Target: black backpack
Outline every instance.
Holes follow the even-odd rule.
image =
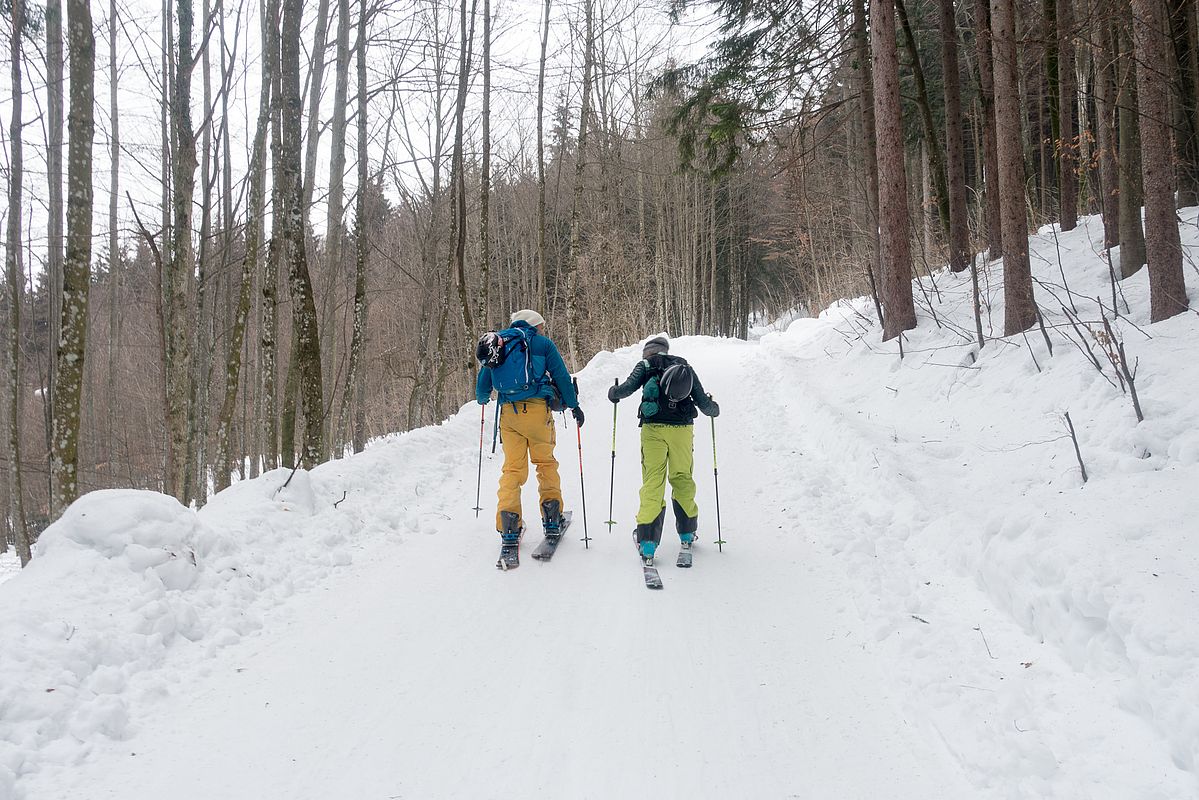
[[[695,380],[695,372],[689,364],[680,358],[669,356],[658,356],[662,359],[670,359],[671,363],[661,368],[654,366],[648,358],[645,362],[647,368],[652,374],[643,387],[639,416],[643,419],[654,417],[663,412],[672,417],[684,417],[692,420],[697,414],[691,398]]]

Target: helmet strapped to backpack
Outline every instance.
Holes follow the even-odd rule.
[[[695,374],[693,368],[682,358],[662,354],[651,356],[654,360],[647,359],[643,362],[652,375],[643,386],[639,415],[643,420],[658,416],[660,412],[666,410],[672,416],[684,416],[690,420],[696,415],[691,396],[695,383]]]
[[[504,395],[511,395],[526,391],[535,382],[530,363],[529,340],[534,334],[529,328],[514,327],[497,332],[489,332],[480,337],[476,349],[476,357],[482,366],[492,370],[492,384],[502,400]]]

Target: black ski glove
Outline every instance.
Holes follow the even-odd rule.
[[[608,388],[607,395],[608,400],[614,404],[618,403],[620,398],[616,396],[616,392],[617,386],[613,386]]]
[[[578,428],[583,426],[585,417],[583,412],[580,407],[571,408],[571,413],[575,420]]]
[[[718,417],[720,413],[720,408],[717,402],[713,399],[711,395],[708,395],[709,408],[706,413],[712,418]]]

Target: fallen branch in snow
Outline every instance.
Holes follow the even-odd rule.
[[[1050,357],[1053,357],[1053,347],[1046,329],[1040,309],[1037,306],[1036,310],[1037,316],[1037,322],[1045,340]]]
[[[990,658],[993,660],[997,660],[997,656],[994,656],[985,637],[985,635],[982,631],[980,626],[975,626],[974,630],[978,631],[984,643],[984,645]]]
[[[333,508],[337,508],[341,502],[344,502],[348,495],[348,491],[343,490],[343,497],[339,500],[333,503]]]
[[[1020,331],[1038,373],[1042,372],[1034,352],[1028,339],[1026,331]]]
[[[1087,473],[1082,459],[1079,445],[1075,430],[1069,412],[1065,412],[1065,419],[1074,447],[1076,455],[1080,468],[1083,482],[1086,483],[1088,479]]]

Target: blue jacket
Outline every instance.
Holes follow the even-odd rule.
[[[548,338],[539,334],[524,321],[517,321],[510,327],[531,329],[532,335],[529,341],[529,354],[532,373],[541,376],[527,391],[502,398],[503,402],[516,402],[536,397],[548,399],[553,395],[553,387],[557,388],[566,408],[578,407],[578,400],[569,373],[555,344]],[[484,405],[489,402],[493,388],[491,369],[486,367],[479,370],[476,388],[477,403]]]

